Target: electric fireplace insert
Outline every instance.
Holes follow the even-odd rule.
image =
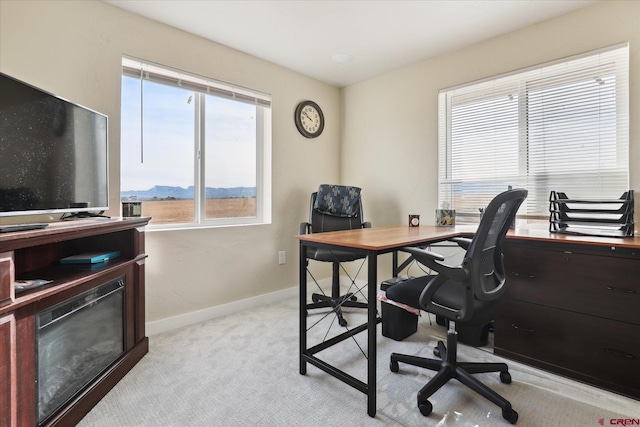
[[[37,339],[37,414],[38,424],[42,425],[60,408],[81,391],[125,353],[125,275],[84,292],[38,313],[36,317]]]

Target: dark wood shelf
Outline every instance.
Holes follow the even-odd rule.
[[[54,222],[44,229],[23,231],[0,234],[0,252],[5,251],[9,246],[13,250],[22,248],[35,246],[46,243],[50,243],[56,239],[63,241],[98,235],[102,232],[109,232],[109,233],[131,229],[137,227],[145,227],[151,218],[145,217],[141,218],[112,218],[86,219]]]
[[[133,264],[136,260],[127,260],[121,261],[116,260],[104,264],[94,270],[74,268],[76,266],[54,266],[31,271],[15,278],[21,280],[44,279],[53,281],[52,282],[32,289],[16,292],[14,301],[10,306],[0,307],[0,315],[6,312],[11,311],[29,304],[33,302],[45,299],[87,282],[121,269],[126,266]]]

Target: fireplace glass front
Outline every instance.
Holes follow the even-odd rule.
[[[38,313],[36,317],[37,337],[37,382],[38,424],[42,424],[62,406],[70,400],[121,356],[125,350],[125,276],[118,278],[89,290]]]

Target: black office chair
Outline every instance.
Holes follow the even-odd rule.
[[[305,234],[362,228],[370,228],[371,224],[363,220],[363,211],[361,199],[361,189],[357,187],[322,184],[317,192],[311,193],[309,222],[300,223],[300,234]],[[359,302],[353,291],[340,296],[340,275],[341,263],[364,259],[365,256],[346,251],[307,247],[307,267],[309,259],[332,263],[332,287],[330,296],[324,293],[316,281],[316,284],[322,293],[312,293],[312,303],[307,305],[305,309],[330,308],[336,313],[340,326],[347,326],[347,321],[343,318],[342,307],[353,307],[367,309],[367,303]],[[353,279],[349,291],[355,286]]]
[[[449,320],[446,348],[443,342],[439,341],[433,354],[441,359],[432,359],[392,353],[390,359],[390,371],[399,372],[398,361],[439,372],[417,393],[417,401],[420,412],[425,416],[429,415],[433,408],[428,398],[451,379],[456,379],[502,408],[502,416],[513,425],[517,422],[518,415],[509,402],[470,374],[490,372],[500,372],[500,382],[511,383],[511,377],[505,363],[466,363],[457,361],[457,333],[455,329],[456,322],[467,325],[485,325],[495,318],[500,309],[502,295],[505,289],[505,279],[502,248],[505,236],[521,204],[527,196],[527,190],[517,189],[501,193],[492,200],[485,211],[475,235],[472,239],[458,238],[453,240],[466,250],[462,265],[454,267],[446,266],[438,262],[445,260],[441,255],[418,248],[402,248],[411,254],[418,261],[439,274],[430,279],[409,281],[390,287],[386,294],[388,298],[435,314]]]

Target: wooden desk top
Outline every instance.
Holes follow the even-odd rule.
[[[640,249],[640,236],[622,238],[579,235],[552,233],[545,229],[537,229],[533,228],[529,229],[521,228],[517,228],[516,230],[512,230],[507,234],[507,238],[530,240],[537,240],[551,242],[558,242],[589,245],[600,246],[622,247],[634,249]]]
[[[331,232],[297,235],[297,239],[305,242],[331,245],[377,251],[382,251],[416,244],[440,241],[456,237],[472,235],[478,226],[472,225],[449,227],[423,226],[416,227],[402,226],[379,227]],[[507,238],[516,239],[548,241],[601,246],[624,247],[636,249],[640,249],[640,237],[624,238],[600,237],[551,233],[545,229],[530,229],[519,228],[508,231]]]
[[[378,227],[331,232],[297,235],[297,239],[308,242],[378,251],[391,249],[428,242],[440,241],[466,234],[473,234],[476,228],[475,226],[440,227],[430,226],[411,227],[407,226],[393,226],[389,227]]]

